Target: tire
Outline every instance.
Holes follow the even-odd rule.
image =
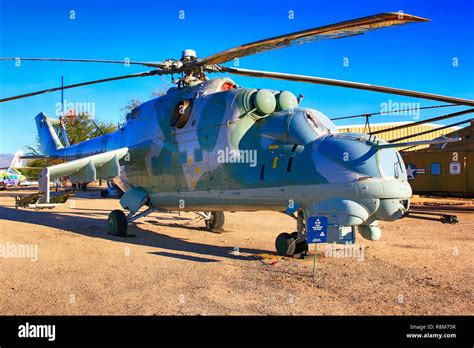
[[[108,197],[109,196],[109,192],[106,190],[101,190],[100,193],[101,197],[104,198]]]
[[[127,219],[124,213],[120,210],[114,210],[109,214],[108,221],[108,226],[109,234],[117,236],[123,236],[127,234],[127,230],[128,224]]]
[[[296,243],[296,246],[294,254],[299,254],[306,255],[308,254],[309,246],[306,240],[303,240],[298,243]]]
[[[206,221],[206,226],[209,231],[219,233],[223,231],[223,228],[225,220],[225,216],[223,212],[217,211],[213,211],[215,212],[211,212],[211,219]]]
[[[275,242],[275,246],[277,254],[281,256],[290,256],[294,255],[296,247],[296,241],[290,234],[285,232],[286,233],[282,233],[276,238]]]
[[[294,232],[289,235],[296,240],[295,250],[294,254],[301,254],[305,255],[308,253],[309,247],[308,243],[307,243],[306,239],[298,241],[298,232]]]

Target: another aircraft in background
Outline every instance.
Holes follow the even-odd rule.
[[[9,166],[4,168],[0,168],[0,189],[5,189],[11,186],[24,186],[37,185],[39,181],[29,181],[18,169],[24,168],[22,159],[23,151],[17,151],[11,162]]]

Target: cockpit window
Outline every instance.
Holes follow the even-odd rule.
[[[310,126],[315,132],[319,134],[324,133],[328,133],[329,131],[329,129],[314,116],[310,111],[306,111],[305,113],[305,117],[307,121]]]
[[[390,177],[399,178],[401,179],[406,178],[406,173],[403,161],[398,153],[395,149],[391,148],[387,148],[380,151],[379,156],[379,162],[384,176],[389,178]]]

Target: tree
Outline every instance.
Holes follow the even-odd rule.
[[[65,116],[65,123],[66,133],[68,138],[71,145],[79,143],[86,140],[94,138],[103,134],[113,133],[118,128],[111,123],[96,120],[95,122],[88,113],[82,113],[74,116]],[[60,132],[60,139],[64,144],[64,140]]]

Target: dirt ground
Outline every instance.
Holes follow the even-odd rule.
[[[405,219],[392,223],[382,223],[383,233],[381,241],[367,241],[359,235],[355,247],[333,252],[332,245],[320,244],[317,249],[316,274],[313,278],[313,257],[302,259],[277,257],[274,252],[274,238],[283,231],[295,231],[295,221],[281,213],[267,212],[243,213],[226,213],[225,233],[217,234],[205,231],[203,221],[192,222],[193,214],[172,215],[155,213],[137,221],[128,231],[137,237],[119,238],[107,234],[106,219],[110,210],[119,208],[118,199],[102,199],[97,190],[79,193],[65,205],[51,210],[34,211],[14,208],[14,195],[35,192],[31,189],[12,189],[0,192],[0,249],[3,245],[3,255],[0,260],[0,314],[63,315],[93,314],[180,315],[239,315],[243,314],[272,315],[379,314],[384,315],[419,314],[423,315],[438,314],[473,315],[474,201],[466,199],[415,198],[415,202],[429,211],[456,214],[461,223],[453,225],[432,221]],[[25,244],[31,253],[27,255],[14,255]]]

